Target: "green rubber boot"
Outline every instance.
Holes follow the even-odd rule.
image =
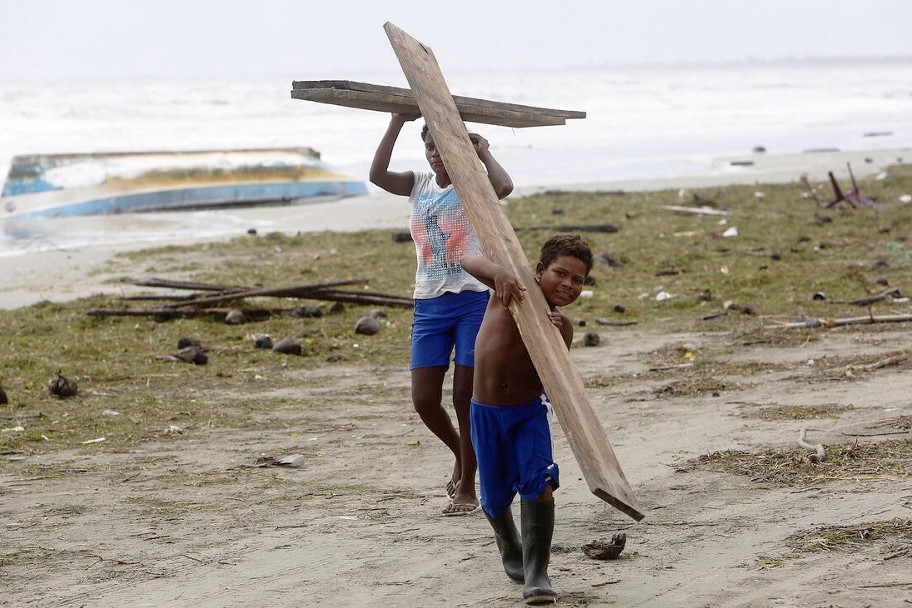
[[[556,602],[557,594],[553,591],[547,572],[549,562],[554,524],[554,501],[537,502],[522,500],[521,505],[521,518],[524,577],[525,584],[523,594],[526,604],[546,604]]]
[[[508,508],[501,517],[493,518],[485,512],[486,517],[494,530],[496,543],[501,555],[503,566],[507,576],[516,582],[520,583],[524,582],[523,559],[523,549],[519,533],[515,525],[510,508]]]

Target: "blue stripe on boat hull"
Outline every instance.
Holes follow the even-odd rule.
[[[286,203],[301,199],[315,197],[342,197],[368,194],[366,185],[359,181],[315,181],[309,182],[263,183],[184,188],[118,195],[72,203],[60,206],[19,212],[14,208],[5,215],[0,215],[0,221],[44,217],[61,217],[130,212],[179,210],[232,206],[245,206],[269,203]],[[7,203],[17,203],[12,199],[7,199]]]

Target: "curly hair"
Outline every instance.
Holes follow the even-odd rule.
[[[593,267],[593,254],[589,244],[578,235],[574,234],[556,234],[549,239],[542,247],[539,263],[546,267],[550,265],[558,256],[563,255],[574,257],[583,262],[586,268],[587,276]]]

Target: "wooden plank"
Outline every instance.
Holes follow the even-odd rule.
[[[432,51],[388,22],[384,27],[456,189],[476,230],[486,255],[493,261],[510,269],[528,286],[534,285],[534,278],[523,251],[474,150]],[[510,306],[520,332],[590,489],[596,495],[638,521],[644,517],[637,500],[627,481],[559,332],[547,319],[548,306],[540,290],[529,288],[523,301]]]
[[[421,113],[414,98],[340,89],[307,89],[291,92],[294,98],[349,107],[387,112],[410,113]],[[565,119],[561,117],[528,114],[496,108],[492,109],[469,105],[463,105],[459,112],[463,121],[519,128],[526,127],[560,125],[565,123]]]
[[[404,97],[417,106],[414,95],[410,89],[344,80],[323,80],[319,81],[293,81],[292,85],[294,90],[329,88],[374,93],[385,95]],[[531,106],[459,96],[452,96],[457,106],[466,105],[484,106],[534,114],[576,119],[586,118],[585,112]]]
[[[383,112],[418,113],[420,109],[413,93],[408,89],[348,81],[326,80],[322,81],[293,81],[291,94],[292,98]],[[463,121],[512,127],[552,126],[565,124],[566,119],[585,118],[585,112],[527,106],[467,97],[454,97],[456,106]]]

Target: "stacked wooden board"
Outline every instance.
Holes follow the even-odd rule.
[[[408,89],[343,80],[322,80],[318,81],[294,81],[292,85],[291,98],[348,107],[393,113],[420,114],[419,105],[412,91]],[[565,125],[567,119],[585,119],[586,112],[534,107],[459,96],[452,96],[462,121],[511,127],[527,127]]]

